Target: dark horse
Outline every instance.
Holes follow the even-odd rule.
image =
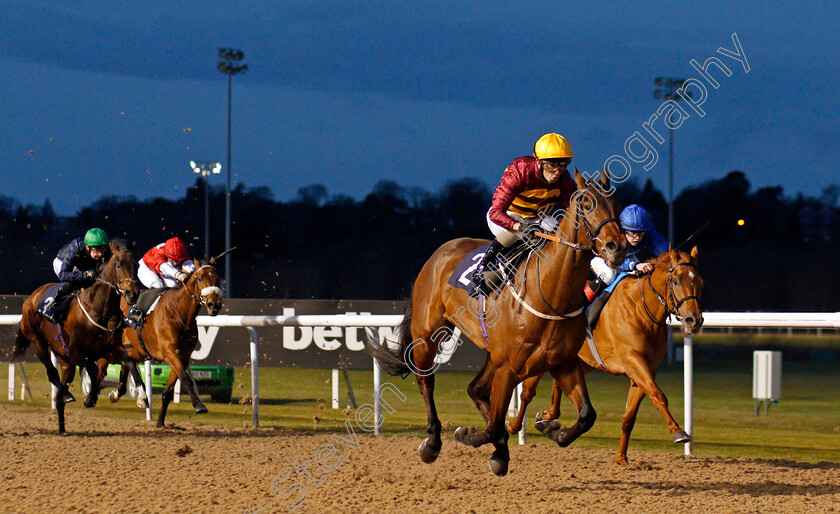
[[[411,307],[400,326],[399,349],[394,351],[369,339],[370,348],[384,370],[391,374],[403,374],[415,371],[417,382],[426,404],[429,436],[419,447],[420,459],[429,464],[438,458],[441,447],[441,427],[434,401],[434,362],[440,344],[448,340],[454,324],[475,344],[488,352],[485,364],[467,390],[486,422],[486,430],[460,427],[454,432],[457,441],[476,447],[490,442],[496,447],[490,462],[491,471],[500,476],[507,473],[509,459],[505,415],[514,387],[527,378],[550,372],[562,386],[563,390],[581,410],[577,423],[568,429],[550,426],[552,436],[562,445],[567,445],[591,427],[595,418],[577,355],[583,340],[586,320],[582,315],[582,292],[594,250],[615,267],[624,261],[627,245],[616,218],[618,208],[614,199],[602,193],[609,189],[609,178],[603,173],[600,182],[589,186],[576,170],[577,192],[573,195],[570,209],[562,217],[555,235],[547,235],[552,241],[519,267],[520,277],[528,276],[527,283],[503,289],[495,300],[494,320],[488,331],[489,348],[484,344],[479,317],[469,312],[479,312],[468,293],[447,283],[456,266],[469,252],[489,243],[485,240],[462,238],[445,243],[427,261],[414,284]]]
[[[129,354],[139,362],[150,358],[167,363],[171,368],[162,398],[161,408],[156,427],[163,427],[168,405],[173,400],[175,383],[179,378],[188,393],[197,414],[207,413],[208,409],[201,401],[189,372],[189,362],[198,342],[198,333],[196,318],[202,305],[206,306],[211,317],[217,315],[222,306],[222,296],[220,288],[220,278],[215,268],[213,258],[209,262],[195,259],[197,269],[183,282],[163,292],[152,312],[148,314],[141,328],[142,346],[135,329],[127,328],[123,333],[123,341]],[[109,396],[113,403],[125,394],[128,369],[124,364],[117,391]],[[123,309],[127,312],[130,306],[123,301]]]
[[[667,398],[654,381],[657,369],[667,352],[667,319],[670,314],[680,321],[685,334],[695,334],[700,330],[703,321],[700,303],[703,281],[696,268],[698,252],[695,246],[690,254],[668,251],[651,262],[656,266],[651,274],[626,279],[619,283],[602,312],[593,332],[597,350],[607,373],[627,376],[630,380],[626,409],[621,426],[621,437],[616,459],[618,465],[627,465],[627,446],[643,396],[649,396],[654,405],[664,416],[674,443],[690,442],[690,436],[682,430],[669,411]],[[521,429],[525,408],[533,398],[540,377],[536,376],[524,381],[521,407],[517,417],[507,427],[512,434]],[[538,414],[537,420],[553,420],[560,416],[560,402],[559,385],[555,380],[552,392],[552,408]],[[578,355],[586,373],[600,367],[588,345],[583,345]]]
[[[96,281],[91,287],[82,290],[73,299],[69,308],[66,321],[61,325],[61,334],[58,326],[46,320],[36,309],[42,295],[52,284],[45,284],[34,291],[24,302],[20,327],[15,343],[13,359],[21,358],[31,342],[44,366],[49,380],[58,390],[56,406],[60,434],[66,434],[64,417],[65,403],[76,401],[68,387],[74,378],[76,366],[84,366],[91,378],[91,388],[84,403],[85,407],[93,407],[97,402],[100,384],[106,372],[97,373],[97,362],[120,362],[136,370],[135,361],[130,358],[121,344],[123,317],[120,310],[120,297],[133,304],[138,298],[137,274],[138,264],[136,256],[124,240],[116,239],[110,242],[111,257],[98,274]],[[55,353],[62,366],[61,378],[50,360],[50,348]]]

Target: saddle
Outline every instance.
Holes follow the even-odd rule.
[[[161,288],[156,288],[145,291],[140,294],[136,303],[136,307],[143,313],[143,317],[153,311],[159,299],[169,288],[167,287],[163,287]]]
[[[56,294],[61,285],[60,283],[49,287],[41,297],[37,305],[36,310],[49,321],[55,324],[60,324],[65,320],[69,307],[74,297],[78,295],[78,290],[72,292],[64,297],[56,304],[55,299]],[[51,314],[49,311],[51,308]]]

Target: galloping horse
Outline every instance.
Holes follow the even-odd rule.
[[[90,287],[82,290],[72,301],[65,322],[58,326],[46,320],[36,309],[42,296],[53,284],[46,284],[35,290],[24,302],[20,327],[15,343],[13,359],[21,358],[31,342],[46,370],[49,381],[59,389],[56,407],[60,434],[66,434],[64,416],[65,404],[76,400],[67,388],[75,376],[75,366],[84,365],[91,379],[91,387],[84,404],[88,408],[95,406],[104,372],[97,373],[96,361],[120,362],[137,372],[135,362],[127,354],[121,343],[123,320],[120,310],[120,297],[133,304],[138,298],[137,274],[138,264],[136,256],[123,239],[110,240],[111,257],[101,270],[94,284]],[[50,348],[55,353],[62,366],[61,379],[50,359]]]
[[[400,326],[399,349],[395,352],[369,339],[368,344],[383,370],[391,374],[404,374],[414,371],[426,404],[428,437],[419,447],[420,460],[427,463],[435,461],[441,449],[441,427],[434,401],[434,361],[440,344],[450,339],[452,325],[457,325],[465,336],[488,353],[484,366],[467,390],[486,422],[486,430],[460,427],[454,432],[457,441],[476,447],[491,442],[495,447],[490,463],[491,471],[500,476],[507,473],[509,458],[504,418],[513,389],[521,380],[549,372],[559,381],[563,390],[580,408],[577,423],[568,429],[555,429],[552,434],[560,444],[567,445],[591,427],[595,419],[577,355],[583,340],[586,320],[582,315],[582,291],[594,250],[615,267],[624,261],[627,243],[616,219],[618,209],[614,199],[603,194],[609,187],[609,178],[602,172],[600,183],[589,186],[576,170],[577,190],[554,235],[545,235],[552,240],[519,267],[520,277],[528,276],[527,282],[501,290],[495,301],[497,308],[492,326],[486,322],[489,345],[483,343],[482,326],[475,303],[465,290],[448,285],[448,280],[459,262],[472,251],[485,245],[489,241],[463,238],[444,243],[427,261],[414,284],[411,307]]]
[[[653,261],[655,268],[652,273],[622,280],[616,287],[609,301],[604,308],[593,332],[597,350],[606,372],[617,375],[626,375],[631,381],[621,428],[621,438],[616,459],[618,465],[627,465],[627,447],[641,401],[647,395],[655,406],[664,416],[674,443],[690,442],[690,436],[682,430],[669,411],[667,399],[654,380],[656,371],[667,351],[667,319],[670,314],[680,321],[685,334],[695,334],[700,330],[703,321],[700,303],[703,281],[696,268],[698,252],[695,246],[689,254],[670,251],[662,254]],[[540,375],[524,381],[521,406],[518,416],[508,425],[508,431],[513,434],[521,428],[526,405],[533,399]],[[559,384],[555,380],[552,392],[552,407],[536,415],[539,423],[558,418],[560,414]],[[601,367],[587,344],[583,345],[578,355],[586,373]]]
[[[171,368],[162,398],[161,408],[156,427],[163,428],[168,405],[173,400],[175,383],[179,378],[188,393],[197,414],[207,413],[208,409],[201,401],[189,371],[190,358],[198,342],[198,333],[196,318],[202,305],[206,306],[211,317],[217,315],[222,306],[222,294],[220,288],[220,278],[214,266],[214,258],[208,262],[196,259],[196,271],[192,272],[185,281],[162,293],[155,308],[147,316],[140,332],[142,342],[138,338],[137,329],[129,328],[123,332],[123,342],[129,354],[138,362],[151,358],[167,363]],[[128,368],[123,366],[117,391],[111,393],[110,400],[115,403],[125,393]],[[126,313],[130,306],[123,302],[122,308]],[[156,294],[153,289],[147,294]]]

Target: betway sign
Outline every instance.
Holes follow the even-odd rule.
[[[365,329],[358,327],[296,327],[258,327],[260,366],[320,368],[342,367],[360,369],[370,369],[372,360],[364,348]],[[223,314],[254,315],[326,315],[337,314],[356,315],[379,314],[402,314],[406,305],[402,302],[376,301],[329,301],[237,300],[226,301]],[[203,327],[199,326],[199,345],[193,354],[193,360],[205,364],[224,364],[243,365],[248,359],[248,333],[243,327]],[[460,346],[454,355],[442,355],[443,369],[464,370],[475,370],[484,362],[485,353],[469,343]],[[394,326],[378,327],[380,339],[396,339]]]

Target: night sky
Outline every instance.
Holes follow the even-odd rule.
[[[835,93],[840,72],[840,11],[835,3],[722,2],[645,2],[643,6],[597,4],[575,7],[563,2],[313,2],[308,0],[248,2],[157,2],[113,1],[83,8],[50,1],[1,2],[0,28],[2,196],[40,205],[48,198],[59,214],[70,215],[105,195],[178,198],[196,182],[188,161],[226,161],[227,79],[216,70],[218,46],[242,49],[250,71],[233,79],[233,181],[248,188],[268,186],[278,201],[292,199],[299,187],[322,182],[330,193],[363,198],[380,179],[391,179],[404,186],[436,190],[449,180],[473,175],[494,188],[505,166],[517,156],[530,154],[535,140],[545,132],[559,132],[570,140],[580,170],[598,170],[611,155],[625,155],[624,142],[639,130],[658,152],[660,162],[648,170],[635,162],[630,176],[642,182],[650,177],[663,192],[667,189],[667,130],[656,120],[666,143],[658,144],[642,127],[662,104],[653,98],[655,76],[698,78],[708,91],[703,117],[681,102],[689,116],[675,132],[675,190],[743,169],[754,188],[781,184],[787,194],[819,195],[823,187],[840,183],[835,161],[838,152],[840,99]],[[729,78],[712,65],[710,73],[720,86],[712,89],[689,61],[704,62],[713,55],[732,71]],[[717,51],[721,48],[735,52],[734,33],[741,44],[745,64]],[[224,174],[210,182],[222,186]]]

